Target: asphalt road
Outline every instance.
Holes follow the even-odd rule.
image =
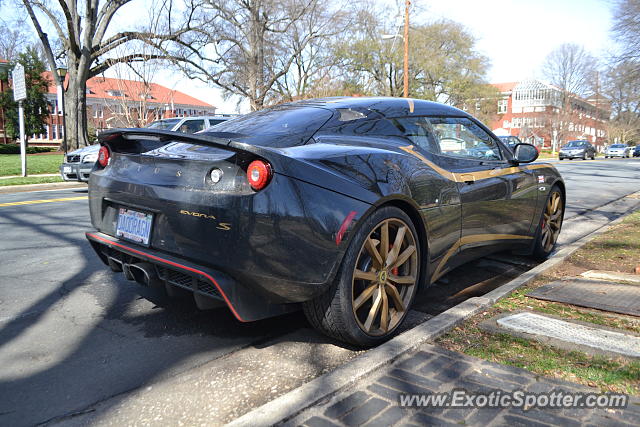
[[[312,330],[300,313],[248,324],[238,323],[226,309],[198,312],[190,301],[168,302],[161,294],[140,294],[146,290],[109,272],[97,259],[83,235],[90,226],[85,189],[0,194],[0,419],[0,425],[31,425],[40,423],[91,424],[119,424],[125,420],[151,424],[179,422],[215,424],[232,419],[358,355],[358,351],[337,344]],[[624,197],[640,190],[640,159],[587,161],[554,162],[566,180],[568,191],[567,217],[560,243],[570,242],[611,220],[640,200]],[[409,323],[416,324],[466,298],[486,292],[533,265],[527,259],[498,255],[446,275],[437,285],[421,294]]]

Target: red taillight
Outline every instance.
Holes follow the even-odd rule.
[[[271,178],[272,172],[271,165],[264,161],[260,160],[252,161],[247,169],[247,177],[250,185],[253,189],[257,191],[263,189],[267,185]]]
[[[102,146],[99,151],[98,159],[98,163],[103,167],[106,167],[109,161],[110,155],[109,150],[106,146]]]

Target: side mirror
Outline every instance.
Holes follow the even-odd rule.
[[[525,143],[518,143],[514,148],[514,161],[518,163],[529,163],[535,161],[539,155],[538,151],[535,146]]]

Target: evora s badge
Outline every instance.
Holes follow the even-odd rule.
[[[199,218],[211,220],[216,220],[216,217],[213,215],[209,215],[202,213],[185,210],[183,210],[183,209],[179,211],[180,214],[187,215]],[[218,222],[216,228],[225,231],[229,231],[231,228],[231,224],[229,223],[222,222]]]

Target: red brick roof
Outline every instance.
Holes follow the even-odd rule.
[[[508,92],[512,91],[517,84],[519,82],[506,82],[504,83],[492,83],[492,85],[496,87],[500,92]]]
[[[143,95],[150,95],[149,103],[174,104],[202,107],[214,107],[212,105],[181,92],[167,88],[161,85],[154,83],[150,83],[147,87],[139,81],[100,77],[95,77],[87,80],[87,98],[92,98],[121,100],[123,96],[119,96],[110,91],[119,91],[125,95],[125,99],[131,101],[141,101]],[[50,79],[49,94],[56,94],[56,88],[55,83],[51,78],[51,73],[47,71],[44,74]]]

